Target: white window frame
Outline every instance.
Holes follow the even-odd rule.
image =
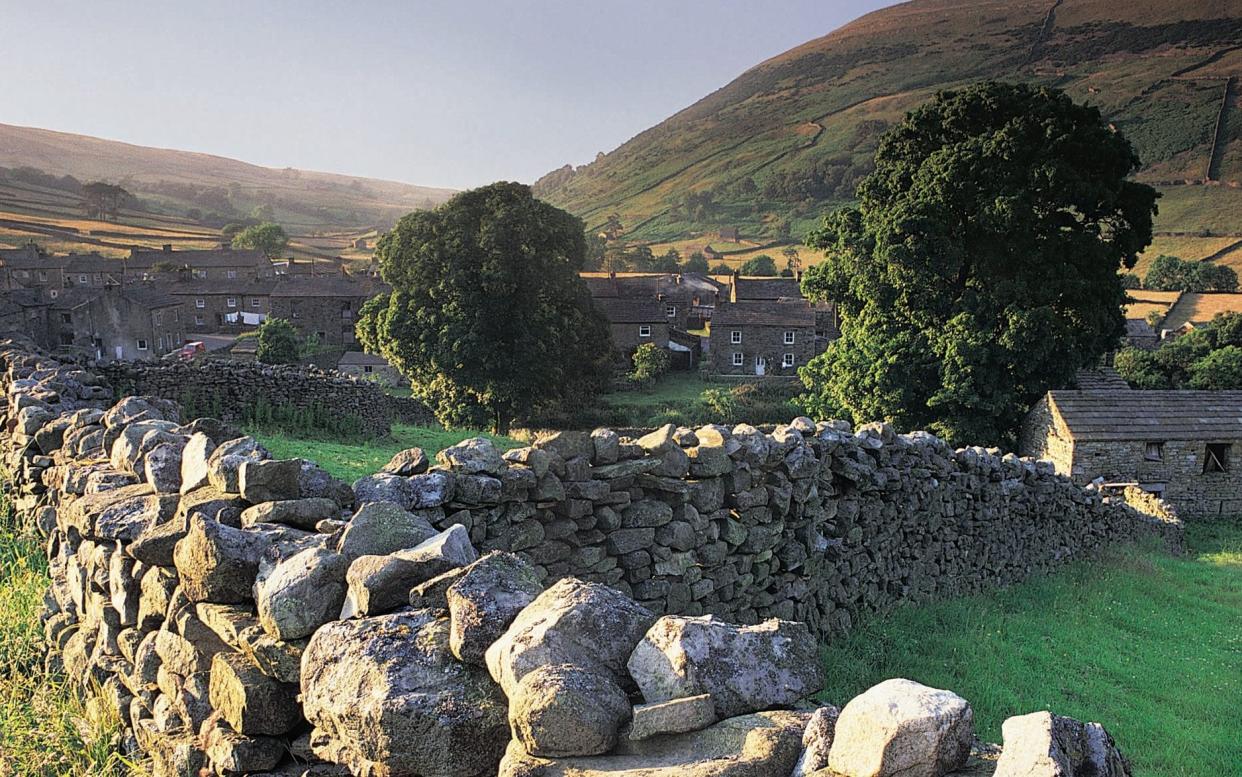
[[[251,298],[251,307],[257,309],[261,308],[261,300],[258,298]]]
[[[227,272],[227,279],[235,279],[237,276],[237,271],[233,269],[229,269]]]
[[[83,285],[87,284],[89,279],[87,274],[79,274],[79,283]]]
[[[196,326],[201,326],[205,325],[205,319],[203,315],[195,315],[195,322]]]
[[[745,362],[744,352],[732,352],[732,366],[739,367],[744,366]]]
[[[638,328],[638,336],[641,338],[652,338],[652,327],[649,325],[640,325]]]
[[[787,368],[795,366],[796,362],[794,353],[784,353],[782,359],[782,368]]]
[[[228,297],[226,300],[226,306],[229,308],[237,308],[237,297]]]
[[[147,340],[139,337],[136,341],[137,350],[142,351],[146,351],[149,349]]]
[[[205,270],[197,269],[192,269],[192,277],[195,279],[207,279],[207,273]]]
[[[731,330],[730,336],[730,340],[731,344],[742,344],[742,334],[741,330]]]
[[[195,307],[198,309],[205,309],[205,298],[195,298]]]
[[[677,309],[675,305],[666,306],[666,317],[675,317],[677,314]]]
[[[796,335],[794,331],[784,331],[784,345],[791,345],[795,344]]]

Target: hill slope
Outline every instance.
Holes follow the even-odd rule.
[[[249,214],[257,206],[270,206],[277,221],[294,230],[362,229],[372,225],[390,223],[411,210],[445,201],[453,192],[447,189],[416,186],[397,182],[299,170],[268,168],[207,154],[152,148],[74,134],[0,124],[0,168],[32,167],[54,176],[72,176],[80,181],[102,180],[122,185],[159,215],[182,217],[189,212],[226,220]],[[3,204],[20,206],[28,201],[21,191],[3,192],[11,202]],[[38,196],[29,199],[37,206]]]
[[[1158,229],[1171,232],[1242,233],[1242,189],[1228,186],[1242,180],[1242,85],[1230,79],[1242,73],[1242,0],[1037,0],[917,0],[876,12],[756,66],[732,82],[590,164],[551,172],[535,184],[539,195],[582,216],[593,229],[617,214],[628,238],[658,242],[714,233],[724,226],[739,226],[743,237],[759,241],[798,239],[828,207],[851,200],[856,182],[867,173],[878,137],[905,113],[944,88],[990,78],[1060,86],[1076,99],[1096,105],[1135,142],[1145,166],[1139,176],[1164,190]]]

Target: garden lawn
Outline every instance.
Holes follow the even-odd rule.
[[[441,428],[394,424],[390,437],[367,441],[336,441],[321,435],[295,435],[285,432],[260,429],[248,430],[277,458],[304,458],[314,461],[334,475],[350,483],[366,475],[373,474],[388,462],[395,453],[413,447],[421,447],[432,460],[437,452],[468,438],[481,436],[491,439],[504,451],[522,444],[509,438],[472,430],[445,430]]]
[[[891,677],[904,677],[959,693],[973,705],[979,738],[999,744],[1001,723],[1009,716],[1043,710],[1104,724],[1134,764],[1136,776],[1242,776],[1242,521],[1188,524],[1188,554],[1175,558],[1156,548],[1121,548],[1101,562],[1076,564],[1055,575],[1023,583],[997,593],[905,607],[863,623],[847,637],[824,650],[828,683],[823,699],[840,705],[875,683]]]

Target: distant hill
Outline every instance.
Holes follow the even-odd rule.
[[[268,206],[274,219],[293,231],[358,230],[389,224],[411,210],[443,202],[453,194],[452,190],[344,175],[305,171],[291,168],[274,169],[207,154],[145,147],[80,135],[0,124],[0,168],[34,168],[52,176],[71,176],[81,182],[100,180],[121,185],[141,199],[145,208],[154,214],[210,222],[229,221],[252,214],[256,207]],[[5,208],[22,205],[21,193],[8,192],[10,202],[0,201]]]
[[[1168,234],[1152,250],[1175,244],[1190,259],[1216,254],[1220,243],[1196,245],[1204,232],[1242,237],[1242,64],[1242,0],[979,0],[916,0],[869,14],[838,30],[757,65],[717,91],[585,166],[552,171],[535,184],[538,195],[583,217],[591,228],[604,227],[613,213],[620,218],[625,239],[665,244],[738,226],[742,237],[760,244],[800,238],[827,208],[852,200],[855,183],[869,171],[877,139],[907,111],[931,98],[937,90],[989,78],[1057,85],[1078,100],[1093,103],[1135,143],[1145,165],[1138,178],[1159,185],[1164,194],[1157,229]],[[1242,247],[1214,258],[1242,263]]]

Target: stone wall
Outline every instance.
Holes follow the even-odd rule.
[[[395,412],[406,422],[429,422],[432,414],[411,400],[395,402],[381,388],[372,382],[310,367],[275,365],[209,359],[190,363],[182,362],[153,364],[140,362],[117,362],[99,366],[99,373],[120,392],[160,397],[186,403],[231,422],[241,420],[244,412],[265,403],[269,407],[282,406],[320,413],[328,417],[350,420],[350,426],[369,436],[387,436]]]
[[[808,775],[830,765],[841,774],[942,774],[984,762],[974,774],[1039,775],[1025,760],[1041,753],[1105,761],[1065,766],[1058,774],[1128,774],[1103,729],[1040,713],[1010,720],[1022,746],[999,751],[974,744],[968,703],[953,694],[898,681],[882,684],[844,706],[811,712],[803,700],[822,688],[814,638],[847,628],[855,615],[903,601],[984,590],[1099,553],[1108,545],[1154,534],[1180,545],[1180,521],[1159,509],[1156,516],[1075,486],[1044,465],[973,448],[955,452],[931,436],[800,420],[766,435],[750,427],[660,430],[634,441],[607,431],[553,434],[503,456],[487,440],[470,440],[437,454],[434,464],[414,449],[350,487],[307,460],[275,460],[256,442],[211,419],[184,420],[176,403],[153,397],[115,397],[103,377],[12,346],[0,346],[5,458],[13,505],[47,535],[51,575],[44,631],[68,677],[94,688],[127,725],[122,749],[151,757],[153,774],[386,775],[445,777]],[[736,626],[698,614],[713,613],[756,626]],[[890,771],[864,771],[882,760]]]

